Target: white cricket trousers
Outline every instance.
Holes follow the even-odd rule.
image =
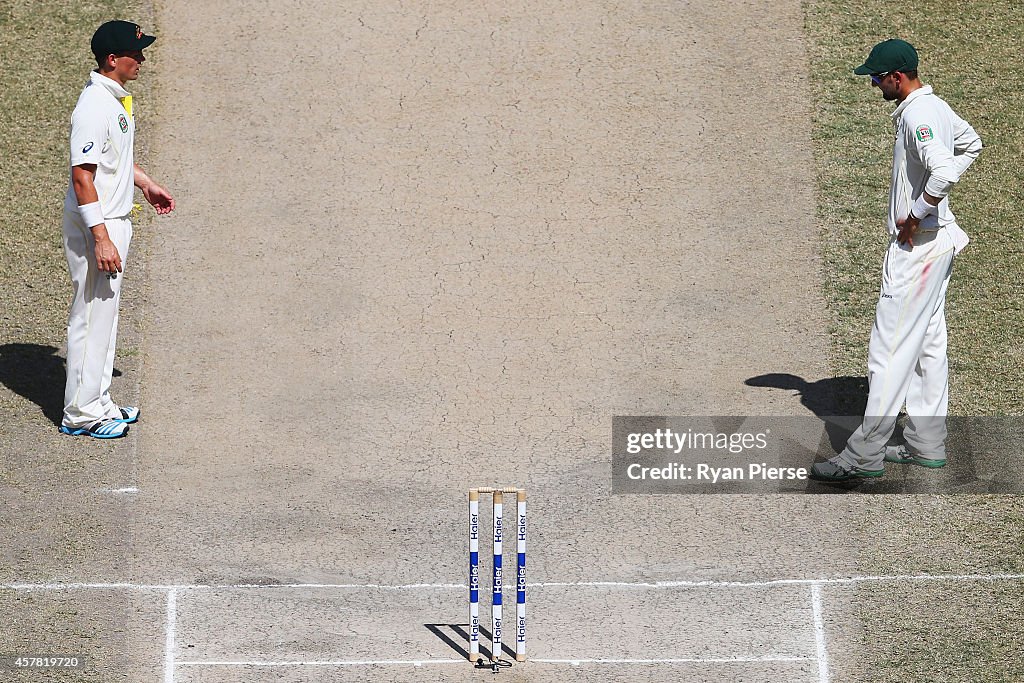
[[[930,458],[945,459],[946,418],[948,407],[947,333],[944,306],[954,258],[954,244],[946,228],[932,232],[919,233],[912,248],[901,246],[893,237],[884,259],[881,291],[869,345],[868,373],[869,395],[863,422],[850,438],[840,457],[849,465],[876,465],[882,462],[886,444],[893,434],[900,410],[905,404],[908,418],[903,434],[910,449]]]
[[[65,211],[63,222],[64,247],[73,288],[73,295],[68,323],[67,378],[65,390],[63,424],[69,427],[80,427],[100,419],[122,417],[109,394],[115,354],[120,294],[124,273],[118,273],[116,278],[108,278],[107,273],[98,270],[95,259],[95,243],[91,230],[86,227],[77,213]],[[132,234],[131,220],[124,219],[106,219],[105,224],[109,237],[118,250],[124,269]]]

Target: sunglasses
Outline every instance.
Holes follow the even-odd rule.
[[[870,74],[870,78],[873,85],[879,85],[886,78],[896,72],[895,71],[891,71],[886,73],[878,73]]]

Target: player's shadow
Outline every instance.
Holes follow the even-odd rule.
[[[867,378],[849,376],[823,379],[815,382],[809,382],[795,375],[784,373],[769,373],[747,379],[744,384],[755,387],[768,387],[794,391],[803,406],[819,417],[846,416],[862,416],[866,407],[868,390]]]
[[[849,376],[830,378],[809,382],[798,376],[786,373],[769,373],[747,379],[744,384],[755,387],[767,387],[792,391],[802,405],[825,423],[825,431],[834,453],[838,453],[844,448],[847,440],[859,423],[867,404],[868,385],[867,378]]]
[[[59,425],[63,414],[63,394],[65,382],[65,359],[58,355],[58,348],[48,345],[17,343],[0,344],[0,382],[10,390],[37,405],[48,420]],[[121,373],[115,369],[113,375],[118,377]]]
[[[423,625],[443,642],[460,656],[468,660],[469,654],[468,647],[469,641],[468,624],[444,624],[432,623]],[[489,643],[491,639],[491,632],[481,625],[480,629],[480,656],[485,662],[484,666],[489,668],[490,651],[485,643]],[[516,655],[514,650],[507,643],[502,642],[502,652],[513,661]]]

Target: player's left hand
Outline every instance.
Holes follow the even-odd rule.
[[[899,244],[906,244],[913,248],[913,238],[918,230],[920,220],[911,214],[905,218],[897,221],[896,224],[899,229],[897,240]]]
[[[151,183],[143,188],[143,193],[146,199],[155,209],[157,214],[161,215],[170,213],[174,209],[175,205],[174,199],[167,190],[155,183]]]

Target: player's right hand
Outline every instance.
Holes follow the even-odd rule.
[[[913,248],[913,239],[917,232],[921,220],[910,214],[906,218],[898,220],[896,224],[899,229],[897,237],[898,243],[902,245],[906,244]]]
[[[122,272],[122,262],[118,251],[115,245],[109,239],[96,239],[95,250],[95,254],[97,266],[100,271],[109,273]]]

